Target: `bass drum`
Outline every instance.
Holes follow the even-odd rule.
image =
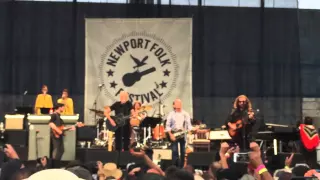
[[[152,129],[152,136],[153,140],[161,140],[166,138],[165,128],[163,124],[157,124],[155,128]]]

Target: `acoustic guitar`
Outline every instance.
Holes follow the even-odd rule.
[[[130,115],[125,115],[121,113],[115,116],[111,116],[111,117],[114,121],[116,125],[117,126],[112,126],[109,120],[105,117],[106,121],[106,126],[108,130],[114,132],[119,128],[127,124],[129,119],[133,117],[130,113]],[[142,109],[138,111],[138,113],[139,115],[143,113],[146,113],[144,109]]]
[[[238,120],[234,123],[231,123],[231,126],[235,126],[235,129],[233,129],[229,127],[228,128],[228,132],[231,137],[232,137],[236,136],[239,132],[239,128],[240,130],[243,126],[243,122],[240,118],[240,120]]]
[[[61,138],[59,137],[66,135],[64,134],[67,130],[68,131],[70,130],[74,127],[72,126],[65,127],[64,125],[60,126],[57,126],[58,129],[62,131],[62,132],[61,136],[56,130],[52,129],[53,135],[57,138]],[[74,126],[77,127],[82,127],[85,125],[81,122],[77,122]]]

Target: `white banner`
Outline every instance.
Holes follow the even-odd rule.
[[[88,109],[94,109],[103,110],[104,106],[110,105],[119,100],[119,92],[123,90],[127,91],[132,102],[136,100],[140,101],[144,105],[153,105],[153,110],[149,111],[149,116],[158,117],[159,114],[166,115],[172,110],[172,104],[175,98],[179,98],[182,100],[184,109],[192,115],[192,18],[181,18],[177,19],[167,18],[165,19],[86,19],[86,36],[85,93],[85,123],[90,124],[95,124],[94,113]],[[160,102],[164,105],[163,112],[159,112]]]

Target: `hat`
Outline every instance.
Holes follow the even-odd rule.
[[[122,171],[118,169],[116,164],[114,163],[106,163],[103,168],[102,172],[106,178],[112,177],[116,179],[120,179],[122,176]]]
[[[48,170],[43,170],[36,173],[30,176],[27,180],[44,180],[42,179],[51,180],[83,180],[83,179],[76,177],[78,176],[69,171],[61,169],[46,169]]]
[[[69,168],[65,169],[73,173],[79,177],[80,178],[87,180],[93,180],[92,176],[89,170],[88,170],[83,167],[79,166],[76,166],[74,167]]]
[[[144,180],[164,180],[165,178],[165,177],[158,174],[152,173],[147,173],[141,178]]]
[[[281,178],[279,177],[283,177],[287,175],[287,174],[291,174],[291,169],[279,169],[275,171],[273,177],[275,180],[277,180]]]

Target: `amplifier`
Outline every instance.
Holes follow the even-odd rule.
[[[26,116],[22,115],[5,115],[5,129],[8,130],[21,130],[23,129],[24,121],[24,117]]]
[[[10,144],[14,146],[21,146],[23,147],[28,146],[28,131],[26,130],[7,130],[4,132],[4,136],[5,142],[6,144]]]
[[[95,139],[97,135],[97,131],[96,126],[83,126],[85,127],[78,128],[76,132],[77,134],[77,141],[94,141],[94,139]]]
[[[153,160],[172,160],[172,150],[170,149],[153,149]]]

